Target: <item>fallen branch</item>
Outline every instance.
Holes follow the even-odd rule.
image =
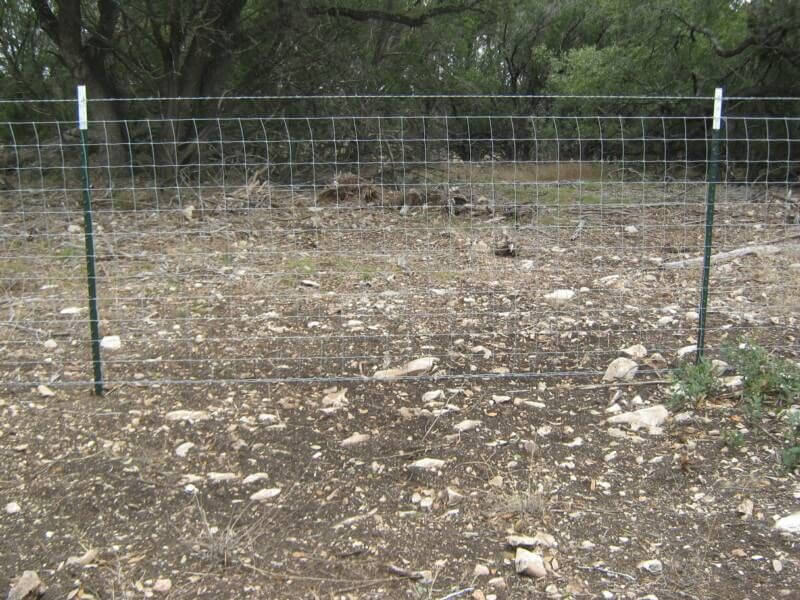
[[[726,252],[722,252],[714,255],[710,258],[712,263],[722,262],[743,256],[750,255],[769,255],[777,253],[781,251],[780,247],[769,245],[758,245],[739,248]],[[662,268],[668,269],[683,268],[702,264],[704,256],[694,258],[663,263]]]

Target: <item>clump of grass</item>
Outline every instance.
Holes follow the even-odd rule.
[[[780,409],[784,408],[794,399],[800,397],[800,367],[786,359],[774,356],[759,346],[741,342],[738,346],[727,348],[724,353],[726,359],[743,379],[742,397],[752,418],[760,419],[764,404],[772,405]]]
[[[741,397],[745,414],[751,423],[757,424],[763,419],[765,406],[775,410],[782,425],[785,444],[781,451],[781,456],[783,467],[790,471],[800,466],[800,410],[790,405],[800,397],[800,366],[793,362],[784,358],[775,356],[759,346],[744,342],[725,350],[725,357],[742,378],[742,386]]]
[[[782,464],[787,470],[792,471],[800,466],[800,409],[791,405],[800,398],[800,366],[789,360],[775,356],[760,346],[744,342],[724,350],[724,357],[742,379],[741,399],[739,409],[750,423],[762,429],[761,423],[765,416],[765,410],[776,419],[782,432],[783,445],[780,451]],[[704,359],[696,363],[684,363],[677,368],[671,377],[673,382],[669,403],[672,410],[682,410],[688,407],[697,408],[706,400],[720,391],[720,383],[712,363]],[[744,436],[741,431],[723,430],[722,445],[734,451],[744,445]]]
[[[704,358],[697,363],[682,363],[672,375],[673,383],[669,403],[670,407],[674,410],[682,410],[688,406],[697,407],[703,404],[709,397],[714,395],[719,390],[720,384],[711,362]]]

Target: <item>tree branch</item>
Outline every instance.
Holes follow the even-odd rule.
[[[58,47],[60,41],[59,30],[58,25],[58,21],[49,4],[48,0],[31,0],[30,3],[37,15],[41,27]]]
[[[739,55],[752,46],[763,44],[777,35],[783,35],[785,32],[785,26],[781,25],[774,27],[761,36],[757,37],[753,35],[749,35],[736,46],[731,48],[725,48],[710,29],[693,23],[685,18],[679,13],[675,11],[667,11],[674,17],[690,29],[690,33],[698,33],[706,37],[711,44],[716,54],[722,58],[731,58]]]
[[[415,16],[374,9],[361,9],[332,6],[312,6],[307,9],[307,14],[312,17],[321,16],[328,16],[336,18],[343,17],[359,22],[378,21],[394,23],[413,28],[423,26],[432,18],[449,14],[455,14],[475,9],[481,0],[472,0],[465,4],[449,5],[437,7]]]

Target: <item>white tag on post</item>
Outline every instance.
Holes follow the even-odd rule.
[[[84,131],[88,129],[87,105],[86,86],[80,84],[77,88],[78,102],[78,111],[79,129]]]
[[[715,93],[714,107],[713,126],[713,130],[720,130],[721,126],[723,92],[722,88],[716,88]]]

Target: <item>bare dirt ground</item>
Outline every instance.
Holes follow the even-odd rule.
[[[666,269],[663,262],[698,256],[702,247],[702,186],[677,202],[654,207],[543,203],[518,220],[498,214],[451,215],[417,206],[409,211],[293,206],[257,211],[100,211],[97,216],[102,333],[120,336],[120,349],[105,351],[107,394],[101,399],[75,383],[89,379],[86,313],[62,314],[64,308],[84,306],[83,239],[75,210],[41,216],[4,212],[3,308],[11,315],[0,334],[4,390],[0,396],[0,590],[25,571],[34,569],[47,587],[46,598],[659,598],[797,598],[800,587],[800,542],[774,532],[774,519],[799,510],[800,481],[780,466],[778,428],[750,428],[740,420],[735,389],[652,432],[606,422],[614,412],[661,404],[668,399],[667,369],[677,361],[677,350],[695,343],[699,268]],[[719,263],[713,271],[708,340],[710,354],[744,335],[795,361],[800,313],[800,255],[778,209],[743,202],[741,189],[720,195],[716,250],[769,242],[780,250]],[[632,383],[601,382],[607,364],[634,343],[648,350]],[[510,535],[535,537],[527,542],[543,559],[541,578],[517,575]],[[421,378],[376,381],[372,374],[419,357],[435,358]],[[507,237],[515,241],[516,256],[496,256],[493,249]],[[732,449],[722,442],[725,430],[738,430],[744,443]],[[576,292],[570,300],[546,297],[559,288]]]

